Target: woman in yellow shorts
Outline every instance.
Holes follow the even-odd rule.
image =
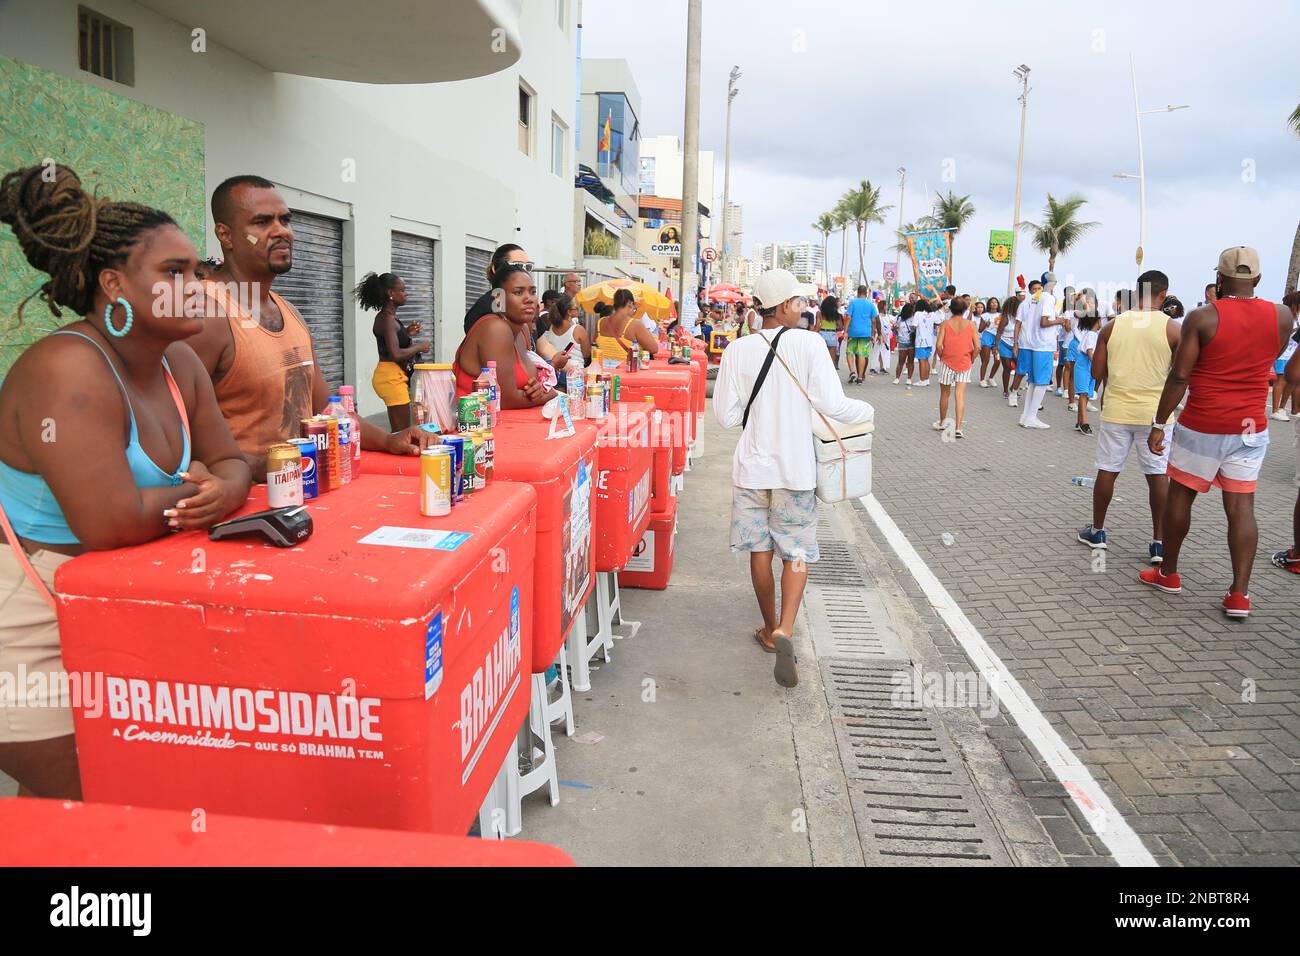
[[[377,310],[373,328],[380,360],[372,376],[372,387],[386,405],[391,430],[397,432],[410,426],[410,398],[408,384],[415,357],[429,350],[429,342],[412,340],[412,336],[422,331],[419,321],[403,324],[396,316],[397,309],[408,301],[403,280],[391,273],[378,274],[371,272],[364,277],[354,290],[356,301],[364,310]]]

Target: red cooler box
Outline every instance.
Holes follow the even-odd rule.
[[[621,401],[640,402],[648,395],[655,399],[655,408],[662,412],[661,425],[671,441],[672,455],[671,473],[675,475],[683,472],[686,464],[687,448],[694,430],[695,414],[692,402],[692,390],[693,372],[689,367],[660,364],[640,371],[621,373]]]
[[[597,428],[596,533],[594,541],[594,567],[597,572],[619,572],[632,554],[648,526],[650,516],[654,451],[650,443],[651,411],[645,403],[618,402],[611,406],[608,416],[593,421]]]
[[[533,596],[534,600],[532,667],[536,673],[544,672],[556,658],[575,618],[579,615],[593,585],[592,558],[592,522],[596,456],[596,428],[590,421],[575,421],[575,434],[564,438],[547,439],[551,423],[543,419],[538,409],[503,411],[498,427],[493,430],[495,443],[494,481],[488,485],[527,483],[535,489],[537,496],[537,534]],[[417,458],[366,452],[363,456],[363,472],[413,474],[419,466]],[[453,517],[463,505],[453,508]]]
[[[660,590],[668,588],[673,562],[677,516],[677,498],[672,498],[667,512],[651,514],[648,528],[635,550],[634,555],[625,564],[619,576],[620,587],[627,587]]]
[[[313,866],[322,867],[363,866],[550,867],[574,865],[568,855],[554,846],[517,840],[506,841],[243,817],[204,813],[201,829],[196,831],[194,812],[37,799],[0,799],[0,830],[6,837],[0,844],[0,865],[29,867],[182,866],[226,867]]]
[[[529,488],[501,482],[444,518],[420,516],[416,480],[363,473],[357,481],[309,503],[315,533],[297,547],[281,548],[250,539],[211,541],[202,533],[185,533],[129,549],[83,555],[61,566],[56,577],[63,656],[69,672],[103,673],[102,693],[73,708],[84,795],[91,801],[463,835],[471,825],[527,712],[532,661],[533,555],[536,544],[536,494]],[[244,512],[265,509],[265,486],[259,486]]]

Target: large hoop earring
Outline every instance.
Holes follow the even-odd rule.
[[[107,303],[104,313],[104,322],[107,330],[112,336],[120,338],[126,336],[132,328],[133,322],[133,310],[128,300],[119,296],[114,302]],[[126,321],[120,330],[113,325],[112,318],[112,313],[115,303],[123,305],[126,316]]]

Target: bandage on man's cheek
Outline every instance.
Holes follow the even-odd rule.
[[[259,240],[257,236],[250,234],[246,234],[246,238],[249,243],[256,246]]]

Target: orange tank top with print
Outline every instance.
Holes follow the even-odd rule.
[[[216,398],[236,443],[246,455],[264,456],[270,446],[301,435],[301,420],[313,414],[312,391],[314,358],[309,330],[296,308],[272,291],[271,296],[283,319],[283,328],[277,332],[268,331],[231,295],[229,289],[221,283],[206,281],[204,287],[210,300],[216,303],[229,324],[234,345],[234,358],[225,374],[214,386]]]

